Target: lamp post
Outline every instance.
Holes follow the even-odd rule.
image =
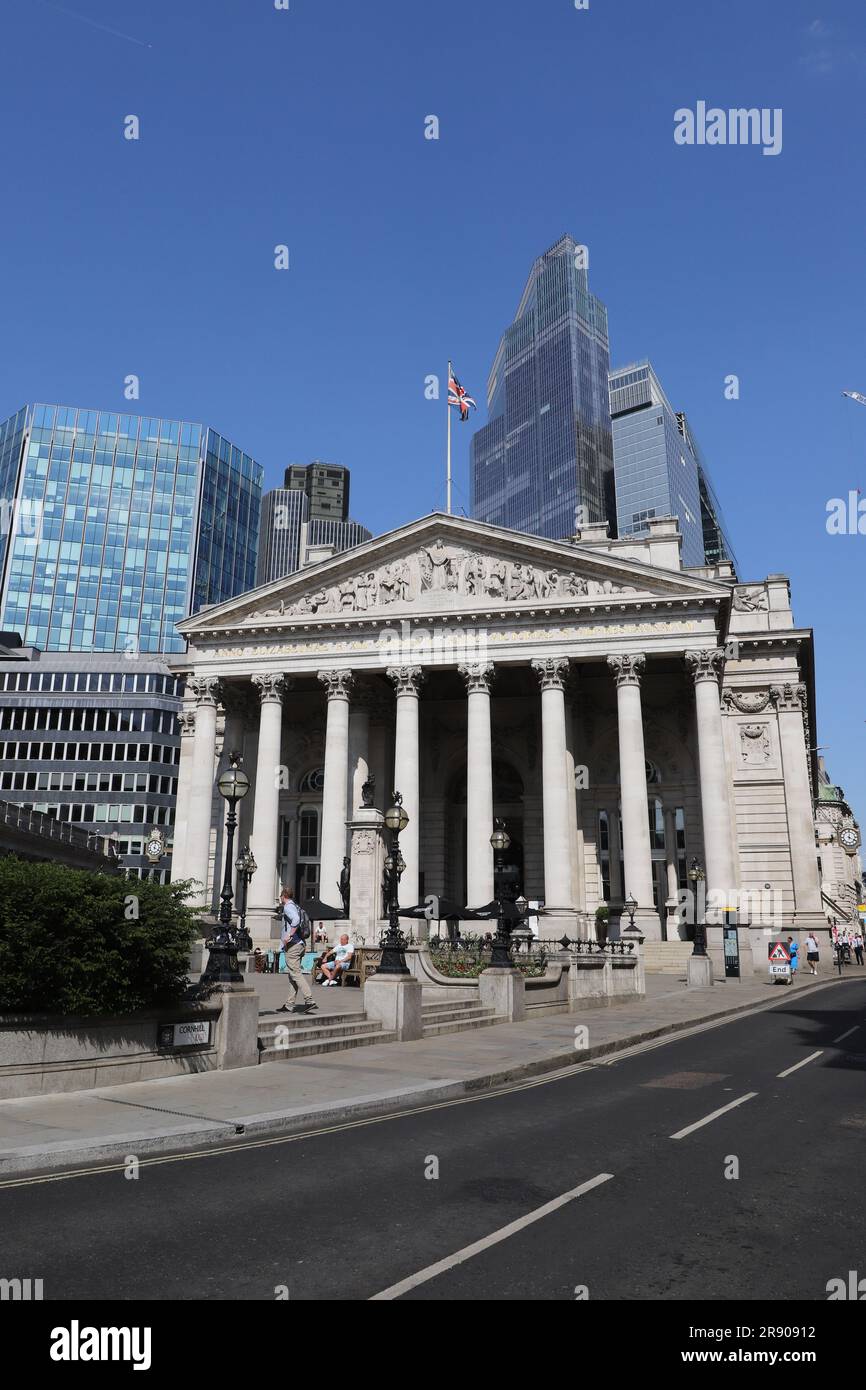
[[[629,894],[623,905],[629,919],[629,924],[628,931],[634,932],[634,918],[639,904],[632,894]]]
[[[240,854],[235,864],[239,879],[240,885],[238,917],[239,921],[237,936],[239,948],[245,950],[252,950],[252,941],[246,928],[247,897],[249,885],[252,877],[258,867],[249,846],[246,846]]]
[[[390,833],[390,850],[384,864],[388,874],[388,928],[382,940],[382,951],[381,962],[376,971],[376,975],[410,976],[405,957],[406,940],[400,928],[398,892],[400,877],[405,868],[405,863],[400,852],[399,835],[408,825],[409,817],[402,804],[402,795],[395,791],[392,804],[384,814],[384,822]]]
[[[700,885],[705,881],[705,871],[697,858],[693,858],[689,871],[689,877],[693,885],[695,905],[695,930],[693,952],[693,956],[707,957],[705,913],[699,910]]]
[[[494,938],[490,963],[488,968],[512,968],[512,962],[509,951],[509,939],[510,929],[505,920],[502,893],[502,877],[505,853],[510,846],[511,840],[502,821],[498,818],[494,823],[494,829],[489,841],[494,851],[497,918],[497,930]]]
[[[218,789],[228,804],[226,827],[226,850],[224,876],[220,899],[219,921],[206,942],[209,949],[208,965],[201,979],[201,984],[243,983],[243,977],[238,969],[237,954],[239,944],[232,920],[232,877],[234,836],[237,823],[236,805],[249,791],[249,779],[239,764],[242,760],[239,753],[231,752],[229,767],[225,769],[218,779]]]

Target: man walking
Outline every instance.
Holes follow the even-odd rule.
[[[293,890],[287,887],[283,889],[281,896],[283,926],[281,936],[289,982],[292,992],[278,1011],[306,1013],[317,1009],[318,1005],[313,1002],[310,985],[302,969],[302,963],[306,948],[306,939],[309,934],[309,924],[294,901]],[[299,990],[304,1003],[297,1004]]]
[[[817,975],[817,966],[819,959],[819,946],[818,941],[814,933],[810,931],[806,939],[806,945],[807,961],[809,965],[811,975]]]
[[[863,954],[864,943],[862,929],[856,928],[853,938],[853,945],[855,957],[857,964],[861,966],[864,964],[864,952]]]

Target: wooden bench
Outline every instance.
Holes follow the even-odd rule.
[[[363,947],[356,947],[350,967],[339,974],[343,985],[362,986],[381,962],[381,948]]]

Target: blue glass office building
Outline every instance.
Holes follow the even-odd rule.
[[[729,561],[735,565],[735,557],[708,471],[682,412],[674,412],[651,364],[646,359],[610,373],[610,411],[612,416],[618,532],[620,538],[643,533],[650,517],[677,516],[683,538],[683,564],[689,568]]]
[[[607,314],[602,302],[590,293],[581,248],[567,235],[535,261],[512,323],[500,341],[487,384],[488,423],[473,435],[471,454],[472,514],[478,520],[556,539],[570,537],[579,525],[609,521],[612,536],[616,525],[612,437],[608,395],[609,353]]]
[[[263,470],[251,457],[205,425],[36,403],[23,409],[0,426],[0,497],[16,504],[4,513],[13,520],[0,537],[0,629],[19,631],[26,645],[52,652],[173,652],[185,649],[174,623],[205,605],[218,603],[254,586]]]

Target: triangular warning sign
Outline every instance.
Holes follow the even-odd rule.
[[[790,962],[790,953],[786,945],[781,942],[776,942],[771,946],[769,954],[769,961]]]

